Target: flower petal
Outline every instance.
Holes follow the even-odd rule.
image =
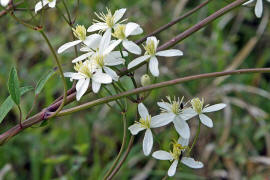
[[[0,2],[3,7],[7,6],[10,0],[0,0]]]
[[[149,58],[150,58],[150,55],[146,55],[139,57],[135,59],[128,64],[128,69],[130,69],[136,66]]]
[[[156,57],[157,56],[152,56],[149,62],[149,69],[153,76],[157,76],[155,77],[159,76],[158,61]]]
[[[65,45],[60,46],[57,52],[59,53],[57,54],[60,54],[71,47],[72,47],[82,42],[81,40],[77,40],[75,41],[70,42],[63,44]]]
[[[130,35],[138,35],[143,33],[143,29],[140,27],[139,27],[132,32],[131,33]]]
[[[81,86],[80,89],[79,88],[77,92],[76,90],[76,98],[78,102],[87,90],[89,85],[90,79],[91,78],[88,78],[86,79],[85,80]]]
[[[132,135],[136,135],[141,131],[145,129],[145,128],[140,125],[142,124],[136,123],[134,124],[130,126],[129,126],[128,130],[129,129]]]
[[[188,146],[189,142],[189,139],[184,138],[180,136],[178,140],[178,143],[182,145],[183,146]]]
[[[143,103],[139,103],[138,107],[138,111],[142,119],[143,118],[145,121],[149,115],[149,113],[147,109]]]
[[[109,47],[111,39],[111,29],[110,29],[106,30],[106,31],[102,37],[99,45],[99,53],[104,54],[105,50]]]
[[[152,157],[156,158],[154,159],[163,160],[173,160],[173,159],[172,155],[168,152],[161,150],[157,151],[155,151],[152,155]]]
[[[146,41],[146,45],[147,44],[151,41],[153,41],[155,46],[155,50],[156,49],[159,43],[159,42],[155,36],[150,36],[152,37],[148,37]]]
[[[99,89],[100,90],[101,85],[102,84],[93,80],[92,83],[92,89],[94,93],[98,93]]]
[[[66,77],[70,77],[72,79],[79,80],[80,79],[84,79],[85,77],[78,73],[68,72],[64,73],[65,78]]]
[[[92,80],[98,83],[100,83],[107,84],[112,83],[112,79],[111,76],[110,76],[107,74],[101,72],[97,72],[93,75],[92,79],[94,79]]]
[[[183,109],[181,114],[180,115],[183,120],[185,120],[185,121],[190,119],[197,115],[197,114],[193,109],[189,107],[190,108],[185,108]]]
[[[84,83],[85,79],[80,79],[76,84],[76,91],[79,91],[82,86]]]
[[[140,25],[136,23],[131,22],[127,24],[125,30],[125,34],[126,38],[134,31],[138,28],[140,27]]]
[[[121,8],[123,9],[116,10],[113,16],[114,16],[114,23],[117,23],[124,15],[126,11],[126,8]]]
[[[139,55],[141,54],[141,48],[135,43],[131,41],[125,40],[123,42],[123,47],[128,51],[134,54]]]
[[[108,74],[110,77],[111,75],[111,77],[114,81],[118,81],[119,77],[115,71],[108,67],[104,66],[103,68],[106,74]]]
[[[109,55],[105,57],[104,62],[106,66],[114,66],[118,65],[123,64],[125,63],[125,59],[121,58],[116,58],[112,57]]]
[[[250,0],[246,2],[242,5],[247,5],[253,2],[254,2],[254,0]]]
[[[84,60],[89,57],[93,54],[95,53],[93,52],[89,52],[84,54],[83,54],[80,56],[72,60],[72,63],[74,63]]]
[[[115,49],[115,47],[119,45],[122,41],[123,40],[117,40],[115,41],[109,45],[106,49],[103,54],[106,55],[108,54]]]
[[[35,13],[36,13],[40,10],[46,5],[49,3],[48,1],[44,0],[43,1],[39,1],[35,6]]]
[[[105,24],[107,23],[98,22],[100,23],[95,23],[88,28],[87,31],[88,32],[92,32],[100,30],[104,30],[109,27]]]
[[[49,2],[48,6],[51,8],[54,8],[56,4],[56,0],[51,1],[53,2]]]
[[[143,141],[143,149],[144,155],[148,156],[151,152],[153,144],[153,137],[152,133],[150,129],[147,129],[145,133],[145,135]]]
[[[255,14],[259,19],[262,15],[263,11],[263,5],[262,0],[257,0],[255,7]]]
[[[203,114],[200,114],[199,117],[201,121],[201,123],[210,128],[214,127],[213,126],[213,123],[211,119],[207,116]]]
[[[191,168],[198,169],[198,168],[202,168],[204,166],[202,162],[198,161],[196,161],[192,158],[187,157],[183,157],[181,160],[182,163]]]
[[[157,116],[152,117],[150,127],[153,128],[161,127],[166,125],[170,123],[174,120],[175,114],[171,113],[162,113],[159,115],[155,115]]]
[[[102,38],[102,36],[98,34],[93,34],[91,35],[86,37],[86,38],[83,42],[86,46],[93,49],[97,49],[98,48]]]
[[[159,56],[169,57],[176,56],[182,56],[183,54],[183,52],[179,50],[175,49],[169,49],[171,50],[166,50],[157,52],[156,55]]]
[[[179,134],[181,136],[186,139],[188,139],[190,136],[190,129],[188,125],[185,120],[184,121],[181,117],[177,116],[176,117],[173,121],[174,125],[174,126],[176,130]]]
[[[168,176],[172,177],[173,176],[175,175],[177,166],[178,166],[178,160],[174,160],[170,167],[168,171]]]
[[[166,102],[157,102],[158,106],[163,109],[167,110],[169,113],[171,110],[171,104],[170,104]]]
[[[220,110],[226,107],[226,104],[220,103],[221,104],[217,104],[204,108],[202,111],[202,112],[207,113],[208,112],[212,112]]]

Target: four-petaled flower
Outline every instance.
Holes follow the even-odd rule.
[[[75,80],[79,80],[78,81],[76,85],[76,97],[77,101],[80,100],[80,99],[87,90],[90,83],[90,79],[92,79],[92,89],[94,93],[97,93],[99,91],[101,84],[108,84],[112,82],[112,78],[108,75],[104,73],[102,73],[101,69],[99,69],[93,66],[93,64],[91,64],[89,60],[84,61],[86,62],[80,62],[75,64],[74,69],[78,72],[76,73],[72,72],[68,72],[64,73],[65,78],[66,77],[69,77],[72,82],[75,78]]]
[[[255,13],[256,17],[260,18],[262,16],[263,10],[263,2],[262,1],[264,0],[256,0],[255,10]],[[255,1],[255,0],[250,0],[245,3],[242,5],[246,5],[251,3]],[[269,2],[270,2],[270,0],[266,0]]]
[[[157,52],[157,49],[159,42],[156,37],[152,36],[147,38],[146,44],[144,47],[145,51],[146,51],[144,56],[139,57],[135,59],[128,64],[128,69],[130,69],[147,60],[148,61],[149,59],[149,69],[153,76],[159,76],[159,74],[158,61],[156,56],[172,57],[175,56],[181,56],[183,55],[182,51],[175,49],[166,50]]]
[[[180,161],[187,166],[191,168],[197,169],[203,167],[203,163],[199,161],[195,161],[193,158],[187,157],[183,157],[183,155],[182,155],[184,152],[188,147],[188,143],[189,139],[182,138],[181,135],[179,139],[178,138],[178,143],[177,141],[173,141],[172,146],[172,151],[169,152],[161,150],[157,151],[156,151],[151,155],[155,158],[161,160],[167,160],[172,161],[172,163],[168,171],[168,176],[174,176],[179,162]]]
[[[153,144],[153,136],[151,130],[151,128],[156,128],[160,127],[164,125],[163,122],[156,118],[155,117],[151,118],[147,109],[142,102],[138,106],[138,111],[140,115],[141,119],[137,122],[136,122],[128,128],[130,131],[132,135],[137,135],[140,131],[145,130],[146,130],[145,135],[143,141],[143,151],[146,156],[148,156],[151,152]]]
[[[213,121],[207,116],[204,113],[212,112],[220,110],[226,107],[226,104],[220,103],[221,104],[216,104],[211,106],[207,105],[204,107],[203,108],[204,103],[204,99],[200,100],[199,98],[193,98],[190,103],[191,103],[193,112],[191,112],[192,114],[199,115],[199,118],[202,124],[206,125],[208,127],[212,128],[213,126]]]
[[[35,13],[36,13],[48,4],[48,5],[50,8],[54,8],[56,5],[56,0],[42,0],[38,2],[35,6]]]

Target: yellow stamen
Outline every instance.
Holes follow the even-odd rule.
[[[203,106],[204,102],[204,101],[203,97],[201,101],[199,98],[194,98],[191,100],[191,104],[193,108],[198,114],[202,113]]]
[[[84,41],[86,38],[86,31],[85,27],[81,25],[77,25],[76,28],[72,28],[73,32],[73,33],[75,36],[76,37],[80,40]]]
[[[125,33],[126,25],[118,25],[115,29],[114,33],[112,35],[118,39],[121,39],[122,40],[126,38]]]
[[[150,115],[146,117],[146,119],[141,118],[139,121],[140,122],[136,122],[138,123],[144,128],[149,129],[150,128],[151,120],[151,116]]]

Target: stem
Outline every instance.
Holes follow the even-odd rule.
[[[167,173],[162,179],[162,180],[166,180],[168,177]]]
[[[49,47],[49,48],[53,55],[59,70],[60,74],[64,87],[64,91],[63,100],[61,104],[55,112],[48,117],[51,118],[55,116],[61,111],[65,104],[67,95],[67,86],[65,80],[65,78],[63,72],[62,67],[58,58],[55,51],[52,46],[48,38],[42,29],[41,31],[39,31],[47,43]]]
[[[22,123],[22,111],[20,105],[16,106],[18,107],[19,113],[19,123],[21,130],[23,128]]]
[[[28,119],[32,112],[36,104],[37,99],[38,95],[35,95],[34,100],[30,109],[28,113],[27,114],[26,118],[24,119]]]
[[[199,121],[198,128],[196,132],[196,135],[195,136],[192,144],[188,151],[187,155],[189,158],[190,153],[197,142],[200,131],[201,123],[199,119]]]
[[[128,147],[124,155],[123,154],[123,158],[116,167],[111,174],[107,179],[107,180],[111,180],[116,174],[120,169],[127,157],[131,150],[133,144],[134,138],[134,136],[132,135],[129,142]]]
[[[206,5],[211,1],[213,0],[206,0],[206,1],[197,6],[183,15],[172,21],[167,24],[166,24],[149,34],[137,41],[135,42],[138,44],[140,44],[145,41],[148,37],[153,36],[160,33],[161,32],[165,30],[179,22],[189,16],[193,14],[193,13],[197,11]]]
[[[270,72],[270,68],[255,68],[253,69],[243,69],[230,71],[218,72],[208,73],[190,76],[185,77],[159,83],[154,84],[147,86],[142,87],[131,90],[115,95],[108,97],[106,97],[89,102],[72,108],[61,111],[57,116],[63,116],[72,113],[80,111],[98,105],[109,102],[114,101],[121,98],[129,96],[134,94],[138,94],[144,92],[169,86],[193,80],[217,77],[228,75],[242,74],[253,73],[257,73]]]
[[[114,162],[113,163],[113,164],[110,169],[106,174],[104,178],[104,180],[108,178],[108,177],[111,173],[115,167],[121,156],[123,152],[125,144],[126,144],[127,127],[126,113],[124,112],[122,112],[123,118],[123,126],[124,130],[123,134],[122,143],[120,150]]]

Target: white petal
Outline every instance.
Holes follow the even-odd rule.
[[[127,24],[125,30],[125,36],[127,37],[134,31],[138,28],[140,27],[140,25],[136,23],[131,22]]]
[[[119,51],[113,51],[109,53],[106,57],[115,58],[122,58],[122,54],[124,54],[123,55],[124,57],[128,56],[128,52],[126,51],[122,51],[122,53],[121,55],[121,52]]]
[[[112,79],[111,76],[110,76],[107,74],[100,72],[96,72],[93,76],[92,78],[94,82],[95,80],[97,83],[101,83],[106,84],[112,83]]]
[[[88,77],[81,86],[80,88],[76,93],[76,98],[78,102],[80,99],[87,90],[89,85],[90,80]]]
[[[145,133],[145,135],[143,141],[143,149],[144,155],[148,156],[151,152],[153,144],[153,137],[152,133],[150,129],[147,129]]]
[[[146,55],[139,57],[135,59],[128,64],[128,69],[130,69],[136,66],[149,58],[150,58],[150,55]]]
[[[254,2],[254,0],[250,0],[246,2],[242,5],[247,5],[253,2]]]
[[[199,117],[201,121],[201,123],[207,126],[208,127],[212,128],[213,127],[213,123],[211,119],[207,116],[203,114],[200,114]]]
[[[138,107],[138,111],[142,119],[143,118],[145,121],[146,119],[149,115],[149,113],[147,109],[144,105],[143,103],[139,103]]]
[[[173,160],[173,159],[172,155],[168,152],[161,150],[157,151],[156,151],[152,154],[152,158],[153,157],[159,160]]]
[[[140,27],[139,27],[133,31],[130,35],[135,35],[142,34],[143,33],[143,29]]]
[[[114,14],[114,23],[116,23],[122,18],[126,11],[126,9],[125,8],[121,8],[123,9],[116,10]]]
[[[262,0],[257,0],[255,8],[255,14],[259,19],[262,15],[263,9],[263,5]]]
[[[157,77],[158,76],[159,76],[158,61],[156,57],[157,56],[152,56],[149,62],[149,69],[153,76]]]
[[[157,52],[156,55],[159,56],[171,57],[174,56],[182,56],[183,54],[183,52],[179,50],[175,49],[169,49],[171,50],[166,50]]]
[[[125,40],[123,42],[123,47],[128,51],[134,54],[139,55],[141,54],[141,48],[135,43],[131,41]]]
[[[85,52],[93,51],[91,50],[92,49],[86,46],[83,47],[82,48],[81,46],[80,51]]]
[[[110,77],[111,75],[111,77],[114,81],[118,81],[119,77],[115,71],[108,67],[104,66],[103,68],[106,74],[108,74]]]
[[[183,120],[188,120],[192,118],[198,114],[193,110],[193,109],[189,107],[190,108],[185,108],[183,109],[181,114],[180,115]]]
[[[7,6],[10,0],[1,0],[1,4],[3,7]]]
[[[181,136],[184,138],[188,139],[190,136],[190,129],[188,125],[185,120],[181,119],[181,117],[177,116],[175,116],[177,117],[173,120],[174,126],[176,130],[179,134]]]
[[[174,160],[170,167],[168,171],[168,176],[172,177],[173,176],[175,175],[177,166],[178,166],[178,160]]]
[[[202,162],[198,161],[196,161],[192,158],[187,157],[183,157],[181,160],[182,163],[191,168],[198,169],[198,168],[202,168],[204,166]]]
[[[102,36],[98,34],[93,34],[91,35],[86,37],[86,40],[83,41],[84,44],[88,46],[87,47],[94,49],[97,49],[98,48],[102,38]]]
[[[217,104],[204,108],[202,112],[207,113],[208,112],[212,112],[220,110],[226,107],[226,104],[220,103],[221,104]]]
[[[82,86],[84,83],[85,79],[80,79],[76,84],[76,91],[79,91]]]
[[[90,52],[86,53],[72,60],[72,63],[74,63],[84,60],[92,55],[94,52]]]
[[[43,6],[47,5],[48,3],[48,1],[44,0],[42,1],[44,2],[40,1],[35,5],[35,13],[36,13],[43,8]]]
[[[99,90],[101,86],[101,83],[99,83],[93,80],[92,83],[92,89],[94,93],[98,93]]]
[[[151,41],[153,41],[155,45],[155,48],[157,48],[159,42],[155,36],[150,36],[152,37],[148,37],[146,41],[146,45],[147,44]]]
[[[171,113],[162,113],[159,115],[155,115],[157,116],[152,117],[150,126],[151,128],[155,128],[159,127],[164,126],[170,123],[174,120],[175,114]]]
[[[112,57],[109,55],[105,57],[104,62],[106,66],[114,66],[118,65],[123,64],[125,63],[125,59],[121,58],[116,58]]]
[[[104,30],[109,27],[105,24],[107,23],[103,23],[99,22],[101,23],[95,23],[88,28],[87,31],[88,32],[92,32],[100,30]]]
[[[108,54],[115,49],[115,47],[119,45],[122,41],[123,40],[116,40],[116,41],[109,45],[106,49],[103,54],[106,55]]]
[[[182,145],[183,146],[188,146],[189,142],[189,139],[184,138],[180,136],[178,140],[178,143]]]
[[[72,47],[82,42],[81,40],[78,40],[74,41],[66,43],[60,47],[59,48],[57,52],[58,52],[58,54],[62,53],[63,52],[71,47]]]
[[[86,78],[85,77],[78,73],[68,72],[64,73],[65,78],[66,77],[69,77],[76,80],[82,79]]]
[[[111,29],[110,29],[106,30],[106,31],[102,37],[99,45],[99,52],[102,54],[104,54],[104,52],[109,46],[111,39]]]
[[[54,8],[56,4],[56,0],[51,1],[53,2],[49,2],[48,6],[51,8]]]
[[[141,131],[145,129],[145,128],[140,125],[139,123],[136,123],[134,124],[130,126],[129,126],[128,130],[129,129],[132,135],[136,135]]]
[[[159,102],[157,103],[159,107],[168,111],[169,113],[171,110],[171,104],[170,104],[166,102]]]

